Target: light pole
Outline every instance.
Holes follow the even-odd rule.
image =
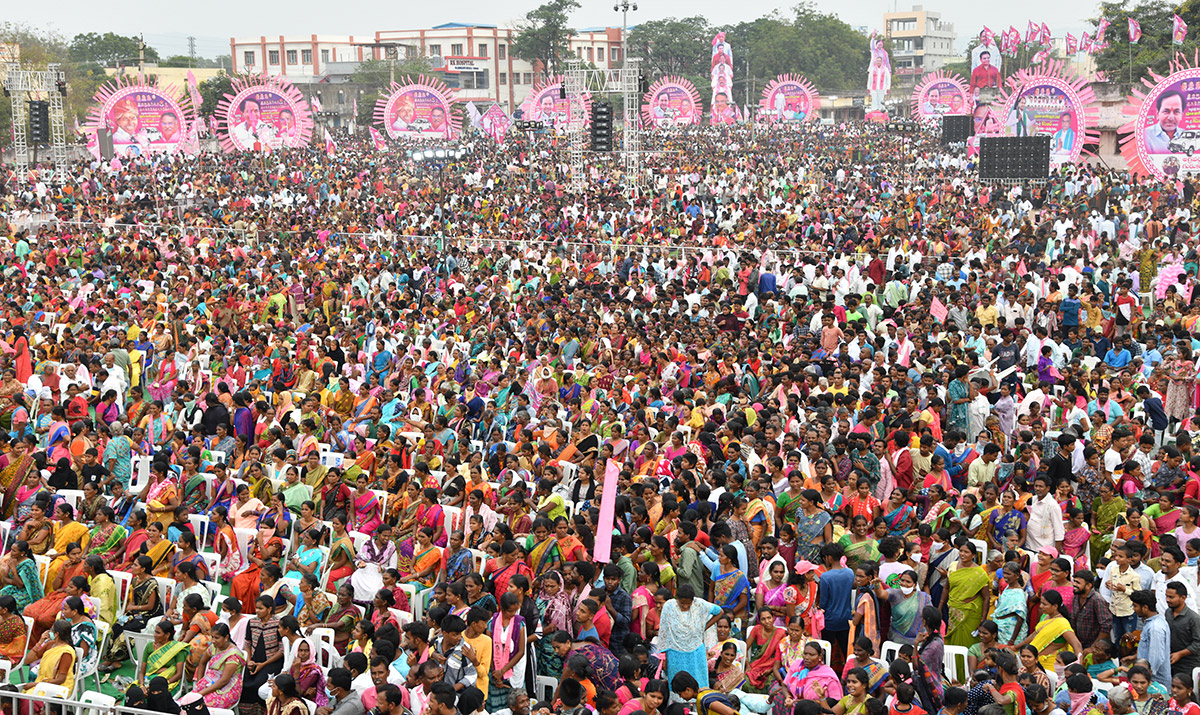
[[[624,65],[627,55],[627,15],[629,11],[637,11],[638,7],[636,2],[630,2],[630,0],[621,0],[613,6],[614,12],[621,12],[623,16],[621,47],[622,51],[622,66]]]

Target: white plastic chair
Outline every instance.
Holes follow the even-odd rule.
[[[30,693],[35,696],[63,699],[67,699],[69,695],[68,691],[64,686],[45,683],[39,683],[34,687]]]
[[[985,540],[977,539],[970,539],[969,542],[973,544],[978,550],[977,563],[986,563],[988,556],[988,546]]]
[[[946,678],[953,682],[965,683],[970,674],[968,670],[968,648],[961,646],[946,645],[944,648],[943,667]],[[961,670],[957,667],[961,663]]]
[[[220,564],[221,558],[220,554],[208,552],[201,552],[200,555],[206,563],[210,579],[214,579],[216,577]]]
[[[0,556],[7,552],[8,543],[12,529],[12,522],[4,521],[0,523]]]
[[[210,534],[211,528],[210,518],[206,515],[202,514],[189,514],[188,518],[192,528],[197,538],[198,549],[203,551],[207,543],[207,538]]]
[[[472,556],[472,570],[476,573],[482,574],[484,566],[487,560],[487,553],[484,551],[476,549],[470,549]]]
[[[221,585],[213,581],[200,581],[199,583],[207,589],[209,593],[208,597],[206,600],[210,608],[215,609],[218,602],[221,598]]]
[[[136,455],[132,457],[131,469],[132,473],[129,492],[135,494],[141,492],[149,483],[152,461],[152,457],[147,455]]]
[[[153,643],[154,636],[152,632],[143,633],[126,631],[123,634],[127,641],[134,663],[134,677],[140,672],[142,663],[143,652],[147,644]]]
[[[87,678],[93,678],[96,691],[100,689],[98,666],[101,660],[98,656],[90,668],[84,668],[80,657],[79,664],[73,690],[79,692],[83,687]],[[95,621],[95,627],[97,631],[96,647],[101,655],[107,651],[107,645],[111,631],[111,626],[103,621]],[[76,649],[78,653],[82,649]]]
[[[165,609],[170,606],[171,598],[173,589],[176,584],[173,578],[161,577],[154,577],[158,588],[158,594],[160,601]]]
[[[108,572],[114,580],[118,594],[118,605],[116,615],[118,618],[124,615],[126,611],[132,587],[132,573],[121,571],[109,570]]]
[[[48,570],[52,560],[49,556],[41,555],[34,555],[33,558],[38,569],[39,574],[44,590],[48,576]]]
[[[56,494],[64,499],[67,503],[71,505],[76,515],[78,514],[78,505],[83,498],[83,494],[82,490],[71,490],[63,489],[61,490],[57,490]]]
[[[370,538],[370,536],[362,532],[356,531],[347,531],[348,534],[352,541],[356,554]]]
[[[902,644],[889,640],[883,642],[881,646],[880,657],[883,662],[889,663],[897,658]]]
[[[1114,686],[1110,683],[1092,678],[1093,691],[1103,693],[1108,693]]]
[[[457,523],[462,520],[462,508],[454,506],[443,506],[443,510],[445,517],[444,527],[447,533],[462,529],[462,525]]]
[[[238,542],[238,547],[241,553],[243,563],[248,563],[248,551],[249,545],[253,540],[257,533],[257,529],[233,528]]]
[[[535,686],[535,691],[538,701],[549,702],[553,696],[558,684],[558,679],[552,676],[539,676],[536,677]]]
[[[832,652],[832,647],[830,642],[818,639],[814,639],[814,642],[818,644],[822,647],[824,654],[824,662],[827,664],[831,662]]]

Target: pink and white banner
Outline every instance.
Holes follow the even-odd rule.
[[[385,151],[387,147],[386,143],[380,132],[374,127],[368,127],[373,144],[376,151]]]
[[[324,146],[326,155],[332,158],[336,152],[336,145],[328,129],[329,128],[324,128]]]
[[[616,462],[609,459],[606,465],[604,481],[601,497],[594,548],[593,561],[601,564],[610,562],[615,513],[615,501],[617,497],[620,468]]]
[[[1188,25],[1179,15],[1173,15],[1173,32],[1172,34],[1173,44],[1180,45],[1185,42],[1188,31]]]
[[[1079,50],[1079,40],[1071,33],[1067,33],[1065,37],[1066,53],[1068,56],[1076,54]],[[1084,33],[1085,43],[1087,37],[1087,33]]]
[[[1031,20],[1029,20],[1025,37],[1025,43],[1031,43],[1037,40],[1039,35],[1040,29],[1038,25]]]
[[[1142,32],[1141,33],[1140,23],[1131,16],[1128,20],[1128,28],[1129,42],[1132,44],[1137,44],[1140,39]]]
[[[737,108],[732,96],[733,73],[731,48],[725,40],[725,32],[720,32],[712,39],[711,70],[711,82],[712,96],[710,112],[710,125],[733,125],[737,120]]]
[[[480,122],[480,126],[483,132],[489,136],[498,144],[503,144],[508,130],[511,126],[512,122],[510,117],[498,105],[494,104],[482,115]]]
[[[1039,42],[1044,45],[1049,45],[1052,38],[1051,32],[1047,24],[1043,22],[1041,26],[1040,33]]]
[[[219,102],[216,114],[224,130],[217,134],[225,151],[263,151],[289,147],[294,148],[305,146],[312,140],[314,125],[312,114],[301,92],[285,78],[281,76],[252,75],[235,77],[230,90]]]

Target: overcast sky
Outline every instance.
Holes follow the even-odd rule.
[[[7,2],[3,19],[56,30],[67,36],[90,31],[141,34],[164,55],[187,53],[187,35],[195,35],[198,54],[208,57],[229,53],[229,37],[328,34],[372,34],[377,30],[429,27],[448,22],[475,22],[507,27],[541,0],[460,0],[454,3],[383,3],[365,0],[298,0],[266,2],[258,5],[240,0],[210,0],[170,3],[129,0],[116,5],[86,0],[61,0],[50,8],[34,2]],[[954,23],[960,43],[986,25],[997,31],[1012,25],[1023,30],[1028,19],[1047,23],[1056,36],[1091,28],[1086,21],[1097,13],[1098,2],[1093,0],[1007,0],[1001,4],[942,0],[924,3],[925,9],[942,11],[943,19]],[[788,13],[794,3],[775,0],[693,0],[687,3],[639,0],[639,12],[629,14],[629,23],[673,16],[702,14],[716,25],[751,20],[778,9]],[[908,9],[914,4],[879,0],[814,0],[819,9],[836,14],[851,25],[881,30],[882,14],[895,8]],[[621,17],[606,0],[580,0],[583,7],[571,18],[576,27],[620,25]]]

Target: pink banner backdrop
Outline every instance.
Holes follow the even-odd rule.
[[[653,83],[643,97],[642,114],[644,125],[662,129],[699,124],[701,119],[702,111],[700,96],[694,85],[683,77],[663,77]]]
[[[549,79],[546,83],[535,85],[534,89],[521,105],[524,120],[540,121],[554,130],[558,134],[564,133],[568,130],[573,119],[578,120],[581,114],[584,127],[590,122],[591,95],[585,92],[582,98],[565,98],[560,95],[563,77],[558,76]]]
[[[511,127],[512,122],[506,113],[498,105],[494,104],[481,116],[480,123],[482,131],[490,137],[498,144],[504,144],[508,129]]]
[[[1086,145],[1099,143],[1099,109],[1094,107],[1095,97],[1088,81],[1070,70],[1065,61],[1049,61],[1040,66],[1021,70],[1009,78],[996,102],[982,110],[976,106],[976,135],[1017,136],[1037,136],[1046,135],[1051,137],[1051,165],[1059,165],[1078,162]]]
[[[1142,82],[1149,92],[1135,86],[1124,111],[1133,118],[1120,131],[1129,133],[1122,143],[1122,152],[1132,172],[1144,175],[1148,174],[1163,179],[1193,175],[1200,171],[1200,67],[1185,63],[1181,57],[1172,66],[1173,72],[1165,78],[1154,73]]]
[[[966,83],[959,75],[943,73],[941,70],[925,75],[915,87],[910,98],[911,114],[924,120],[935,120],[943,116],[969,114],[972,108],[971,96]]]
[[[725,41],[725,34],[722,32],[713,37],[712,44],[711,69],[711,88],[710,125],[716,126],[735,124],[738,119],[738,111],[732,95],[733,75],[731,46]]]
[[[620,472],[620,466],[614,461],[610,459],[606,463],[605,480],[603,486],[595,539],[593,559],[596,563],[606,563],[610,561],[611,553],[611,546],[615,517],[615,503]]]
[[[111,131],[115,155],[126,159],[152,153],[194,152],[194,142],[188,142],[188,133],[193,121],[192,108],[186,92],[172,85],[161,86],[144,78],[126,78],[122,77],[103,84],[94,97],[95,104],[89,109],[87,122],[82,129],[88,137],[88,148],[95,157],[100,156],[97,133],[101,128]]]
[[[797,123],[815,119],[820,105],[819,95],[814,85],[801,75],[783,74],[768,83],[764,89],[759,104],[757,120],[770,123]]]
[[[452,139],[458,135],[461,127],[461,116],[454,110],[455,90],[437,79],[422,76],[415,78],[406,77],[400,82],[393,82],[386,96],[379,98],[375,110],[375,120],[393,140],[403,137],[415,138]]]
[[[219,101],[217,113],[220,122],[218,136],[225,151],[260,151],[302,147],[311,141],[314,124],[309,104],[295,87],[284,78],[259,75],[234,78],[231,91]]]

